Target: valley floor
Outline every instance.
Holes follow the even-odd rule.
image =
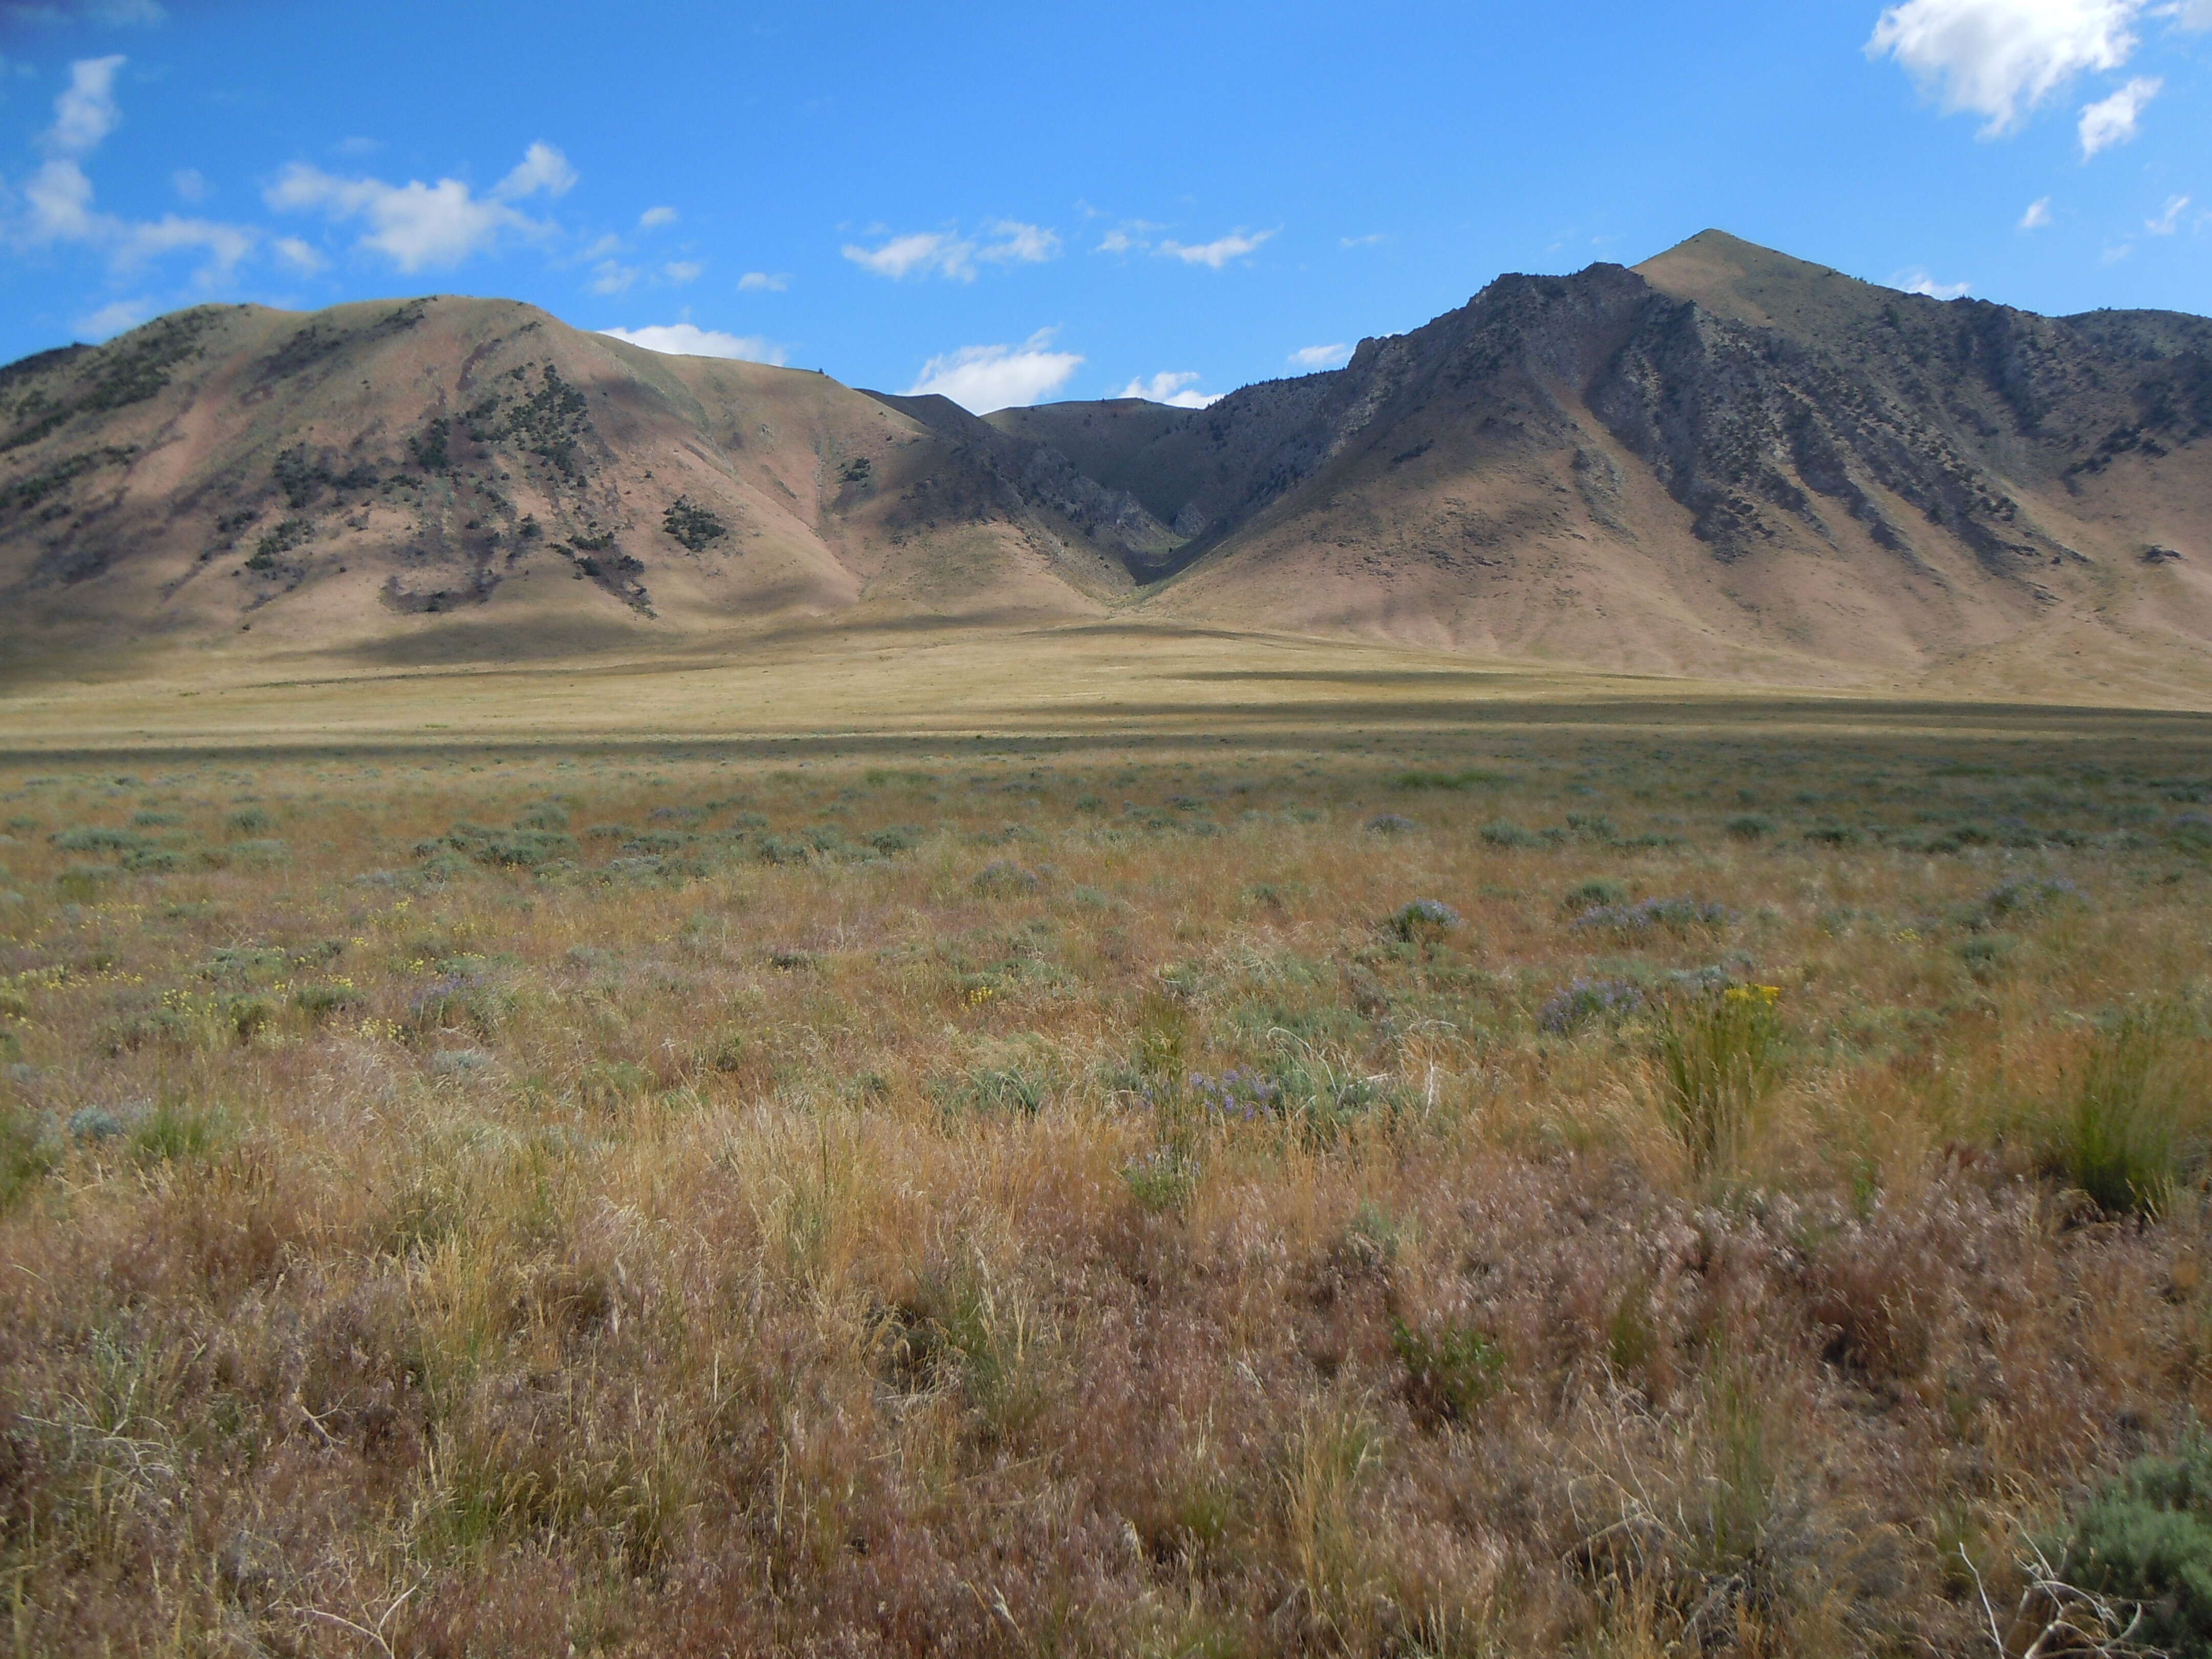
[[[2212,1455],[2193,1426],[2211,1395],[2212,714],[1798,696],[1273,639],[1097,626],[796,632],[732,656],[490,665],[317,662],[15,684],[0,718],[0,1624],[21,1654],[2020,1654],[2057,1625],[2193,1653],[2212,1640]]]

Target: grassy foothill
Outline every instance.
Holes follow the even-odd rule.
[[[1362,688],[1349,713],[1148,730],[1141,721],[769,738],[584,736],[154,744],[0,760],[0,1635],[21,1655],[1837,1654],[2212,1651],[2212,1454],[2197,1426],[2211,1381],[2212,725],[2195,717],[1853,705],[1762,720],[1747,704],[1613,701],[1397,722]]]

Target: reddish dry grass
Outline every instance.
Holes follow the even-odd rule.
[[[2193,1194],[2150,1220],[2099,1217],[2050,1172],[2037,1138],[2115,1004],[2202,992],[2203,869],[2185,841],[2111,833],[2152,790],[2045,781],[2041,820],[2104,837],[2085,848],[1936,855],[1727,837],[1742,757],[1684,740],[1664,769],[1505,755],[1524,782],[1492,796],[1393,792],[1354,764],[1084,767],[938,762],[934,784],[838,765],[775,774],[670,761],[658,781],[529,762],[478,775],[256,766],[254,781],[11,786],[7,960],[17,1178],[0,1230],[0,1576],[22,1653],[1586,1653],[1986,1651],[1968,1561],[2003,1595],[2019,1544],[2120,1461],[2172,1437],[2198,1405],[2212,1346],[2205,1224]],[[1697,1173],[1657,1108],[1647,1022],[1546,1034],[1536,1011],[1568,979],[1714,964],[1778,986],[1791,1063],[1741,1159]],[[608,878],[599,842],[567,874],[462,868],[444,882],[361,883],[460,818],[500,823],[562,792],[574,827],[735,796],[781,833],[921,823],[921,845],[880,862],[759,863],[758,839],[697,843],[698,876]],[[184,819],[147,833],[212,848],[236,793],[263,796],[290,865],[88,878],[46,836],[148,809]],[[1204,1115],[1182,1079],[1237,1066],[1364,1082],[1370,1104],[1298,1122]],[[1611,939],[1569,927],[1559,896],[1593,875],[1731,907],[1715,933]],[[1929,774],[1937,750],[1801,757],[1796,781],[1833,787],[1883,765],[1894,800],[1956,817],[1994,810]],[[1499,849],[1475,832],[1494,816],[1553,823],[1571,806],[1681,844]],[[1993,924],[1969,914],[2002,881],[2069,878],[2087,897]],[[1380,921],[1418,896],[1446,899],[1467,921],[1430,944],[1398,942]],[[1222,827],[1206,838],[1123,817],[1124,798]],[[1398,838],[1360,828],[1386,806],[1424,821]],[[344,981],[352,999],[319,1012],[294,993]],[[1961,949],[1996,930],[2014,943],[1988,962]],[[2172,1060],[2204,1076],[2194,1025]]]

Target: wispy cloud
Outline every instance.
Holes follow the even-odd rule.
[[[973,280],[975,245],[970,241],[947,233],[927,232],[893,236],[873,249],[857,244],[846,244],[842,250],[843,258],[873,273],[896,280],[935,273],[958,280]]]
[[[1220,400],[1225,394],[1206,394],[1194,389],[1200,377],[1197,373],[1164,371],[1147,379],[1133,378],[1116,396],[1126,398],[1139,398],[1177,408],[1204,409]]]
[[[1249,256],[1279,233],[1273,229],[1249,233],[1242,229],[1206,243],[1194,244],[1170,239],[1156,239],[1154,234],[1164,227],[1142,221],[1126,221],[1105,233],[1094,252],[1114,254],[1148,254],[1219,270],[1234,261]]]
[[[1364,235],[1342,237],[1339,239],[1340,247],[1350,249],[1379,245],[1388,239],[1383,233],[1371,233]]]
[[[492,250],[507,236],[542,237],[551,227],[525,214],[513,204],[537,195],[559,196],[573,186],[577,176],[559,150],[542,143],[531,144],[522,162],[501,179],[489,197],[478,197],[462,181],[446,177],[429,185],[416,179],[397,185],[370,176],[345,179],[305,163],[293,163],[264,193],[269,207],[279,211],[320,211],[335,222],[362,221],[368,226],[358,246],[388,259],[404,272],[452,265]]]
[[[2151,234],[2163,236],[2174,234],[2179,228],[2181,216],[2190,205],[2191,198],[2185,195],[2174,195],[2168,199],[2161,213],[2157,217],[2145,221],[2145,228]]]
[[[1938,282],[1923,267],[1913,267],[1893,275],[1889,285],[1907,293],[1923,295],[1946,301],[1966,296],[1971,290],[1971,283],[1942,283]]]
[[[593,268],[592,276],[586,285],[592,293],[606,295],[625,292],[635,283],[641,273],[638,268],[609,258],[599,262]]]
[[[704,272],[705,267],[702,262],[678,260],[668,262],[662,266],[662,274],[668,282],[681,285],[695,281]]]
[[[76,331],[95,343],[137,326],[154,314],[155,308],[153,301],[142,297],[113,301],[78,320]]]
[[[1003,220],[994,222],[976,237],[956,231],[924,232],[893,236],[875,247],[848,243],[842,250],[843,257],[866,270],[894,280],[935,275],[965,283],[975,279],[977,263],[1007,264],[1042,263],[1060,256],[1062,240],[1054,230],[1022,222]]]
[[[642,349],[667,355],[702,356],[748,361],[778,366],[786,362],[786,349],[760,337],[742,337],[719,331],[704,329],[687,320],[672,324],[642,326],[635,329],[608,328],[598,331]]]
[[[1064,385],[1085,360],[1079,355],[1050,349],[1051,331],[1042,331],[1018,347],[1002,344],[968,346],[928,359],[907,395],[941,395],[977,414],[1036,403]]]
[[[782,292],[787,290],[790,280],[787,274],[752,271],[743,274],[737,285],[740,292],[764,291]]]
[[[1291,351],[1287,357],[1291,363],[1310,370],[1321,370],[1340,367],[1350,359],[1352,349],[1348,344],[1340,343],[1304,346]]]
[[[2162,78],[2139,76],[2130,80],[2108,97],[2083,107],[2079,119],[2078,134],[2084,161],[2114,144],[2128,142],[2136,137],[2142,112],[2163,88]]]
[[[639,225],[640,229],[658,228],[677,222],[679,216],[674,208],[667,206],[655,206],[646,210],[640,216]]]
[[[1249,256],[1278,233],[1271,229],[1255,233],[1235,232],[1204,244],[1190,245],[1171,240],[1162,240],[1154,250],[1158,254],[1219,270],[1233,261]]]
[[[301,275],[313,275],[326,268],[329,262],[317,249],[303,240],[293,237],[277,238],[272,244],[272,249],[281,261]]]
[[[2045,197],[2031,204],[2020,218],[2017,228],[2022,231],[2031,231],[2048,227],[2052,222],[2051,210],[2051,198]]]

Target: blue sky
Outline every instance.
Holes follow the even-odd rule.
[[[2212,309],[2212,0],[1881,0],[1587,5],[1364,3],[873,4],[284,4],[276,0],[0,0],[0,362],[211,298],[300,308],[419,291],[509,295],[641,340],[817,368],[858,386],[945,390],[974,406],[1137,392],[1192,402],[1250,381],[1335,364],[1361,336],[1402,331],[1461,303],[1500,270],[1567,271],[1601,258],[1632,264],[1711,224],[1868,278],[2063,313],[2105,306]]]

